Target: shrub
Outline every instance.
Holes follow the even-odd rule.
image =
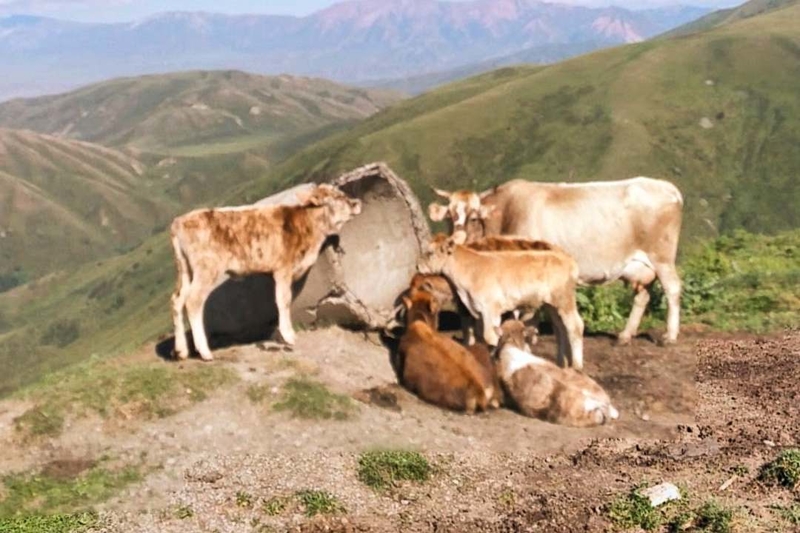
[[[778,484],[789,489],[793,489],[800,484],[800,449],[785,450],[778,455],[776,459],[762,466],[760,470],[758,479],[766,484],[771,485]]]

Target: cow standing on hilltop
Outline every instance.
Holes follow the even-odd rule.
[[[210,209],[199,209],[176,218],[171,225],[171,241],[173,245],[177,270],[176,288],[172,297],[172,310],[175,332],[175,352],[180,359],[189,356],[184,321],[184,306],[188,315],[195,346],[202,359],[212,360],[205,332],[203,318],[204,305],[211,292],[229,278],[258,273],[272,273],[275,281],[275,295],[279,318],[278,328],[284,342],[293,345],[296,337],[291,322],[292,283],[306,274],[316,261],[327,238],[338,233],[345,223],[361,212],[361,200],[351,199],[335,187],[323,184],[310,191],[303,191],[302,203],[293,205],[260,205]]]
[[[429,217],[435,221],[448,220],[451,233],[465,232],[469,241],[488,235],[506,234],[544,241],[557,245],[575,258],[579,267],[579,279],[582,284],[598,284],[620,279],[628,282],[635,291],[634,304],[626,326],[618,336],[619,344],[627,344],[636,333],[650,298],[647,288],[657,277],[661,283],[668,302],[667,330],[664,339],[665,344],[677,341],[679,329],[681,282],[675,264],[682,221],[683,196],[677,188],[667,181],[638,177],[627,180],[573,184],[561,183],[541,183],[513,180],[480,194],[469,191],[450,192],[435,190],[437,194],[448,200],[449,205],[430,204]]]

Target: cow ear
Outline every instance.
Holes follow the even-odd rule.
[[[438,222],[444,220],[448,213],[448,208],[440,204],[434,203],[430,203],[428,210],[429,218],[433,221]]]
[[[433,192],[437,195],[445,199],[450,200],[452,195],[450,192],[439,189],[432,187]]]
[[[485,220],[491,217],[495,210],[495,205],[481,205],[479,211],[479,215],[481,219]]]
[[[412,305],[412,301],[408,296],[404,295],[402,297],[403,306],[404,305],[406,309],[410,309]]]

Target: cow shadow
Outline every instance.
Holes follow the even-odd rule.
[[[257,343],[273,340],[277,337],[278,321],[278,311],[275,298],[275,282],[272,274],[256,274],[243,277],[230,278],[212,292],[207,301],[204,310],[204,323],[207,334],[209,348],[213,351],[230,347]],[[175,335],[171,335],[157,342],[155,350],[157,356],[165,360],[177,360],[174,353],[175,345]],[[303,289],[308,278],[307,274],[292,285],[293,298],[297,296]],[[191,358],[199,357],[196,351],[192,333],[187,327],[187,342]]]

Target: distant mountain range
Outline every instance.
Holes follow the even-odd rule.
[[[684,6],[634,11],[613,7],[593,8],[527,0],[473,0],[465,2],[426,0],[357,0],[338,4],[306,17],[258,15],[231,16],[196,12],[165,13],[131,23],[89,24],[29,16],[11,16],[0,20],[0,99],[58,92],[111,77],[194,69],[243,69],[251,72],[272,74],[283,73],[319,76],[353,84],[379,80],[398,79],[450,70],[526,51],[528,56],[554,60],[601,47],[644,40],[707,14],[708,9]]]

